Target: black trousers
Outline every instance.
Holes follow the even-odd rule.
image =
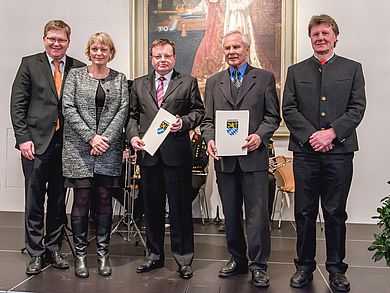
[[[45,251],[49,252],[58,251],[61,246],[63,231],[66,219],[65,202],[65,194],[64,183],[62,173],[62,161],[61,157],[62,149],[62,141],[60,133],[56,133],[45,152],[40,155],[35,155],[35,159],[31,161],[22,156],[22,164],[25,181],[25,245],[30,256],[41,256]],[[45,194],[47,194],[47,208],[46,223],[44,223],[44,214]]]
[[[192,215],[191,165],[183,167],[175,167],[164,165],[160,159],[156,165],[149,167],[141,166],[141,183],[143,191],[144,206],[146,229],[148,253],[147,258],[151,260],[157,260],[164,261],[165,210],[166,198],[168,196],[171,240],[171,247],[174,258],[179,266],[191,265],[194,254],[194,241]]]
[[[353,153],[341,154],[314,154],[294,153],[294,159],[293,164],[295,180],[295,205],[294,209],[297,232],[297,258],[295,262],[297,269],[312,273],[316,267],[315,255],[316,253],[316,223],[320,197],[325,224],[326,252],[326,270],[331,273],[338,272],[345,273],[348,266],[343,261],[345,257],[346,233],[346,228],[345,223],[347,219],[346,206],[347,199],[351,183],[353,170]]]
[[[230,173],[216,172],[218,188],[221,198],[225,219],[227,246],[229,252],[234,260],[240,265],[248,265],[247,252],[247,248],[242,221],[243,217],[242,212],[243,201],[245,205],[246,230],[248,242],[249,270],[260,269],[267,270],[267,264],[270,254],[270,234],[268,214],[268,175],[267,171],[257,172],[243,172],[237,163],[234,173]]]

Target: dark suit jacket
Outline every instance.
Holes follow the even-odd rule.
[[[33,141],[35,148],[35,153],[39,155],[45,152],[53,136],[55,130],[55,126],[58,116],[62,121],[61,107],[62,109],[61,101],[58,97],[51,68],[46,53],[39,53],[34,55],[23,57],[12,87],[10,111],[13,126],[16,139],[16,149],[22,143],[28,141]],[[71,67],[76,67],[85,66],[85,64],[77,60],[67,56],[63,77],[63,83]]]
[[[366,105],[365,88],[365,83],[361,64],[357,62],[335,55],[323,67],[314,56],[292,66],[288,70],[283,99],[283,113],[285,122],[291,133],[289,145],[289,150],[296,152],[315,153],[308,142],[311,134],[322,129],[333,128],[337,134],[337,138],[333,142],[335,146],[329,153],[346,153],[358,150],[358,145],[356,129],[363,117]]]
[[[238,161],[243,172],[250,172],[268,170],[269,165],[267,144],[269,140],[279,125],[281,119],[278,99],[275,86],[275,79],[273,74],[267,71],[253,67],[248,64],[238,96],[238,100],[234,101],[231,94],[231,83],[228,69],[220,72],[209,78],[206,83],[206,90],[205,97],[206,111],[204,119],[201,126],[203,138],[208,142],[215,139],[215,110],[249,110],[249,134],[257,133],[262,140],[262,144],[254,151],[250,152],[245,156],[224,157],[214,163],[217,171],[228,172],[233,172]]]
[[[183,166],[192,164],[192,156],[190,140],[188,131],[194,128],[201,123],[204,113],[204,107],[201,99],[197,81],[194,77],[182,74],[174,70],[173,74],[163,100],[162,107],[173,115],[179,115],[183,122],[182,129],[178,132],[168,134],[165,140],[160,147],[158,152],[154,156],[150,156],[146,151],[138,157],[138,163],[142,166],[152,166],[156,164],[158,160],[158,154],[160,154],[163,162],[169,166]],[[155,77],[154,73],[138,78],[133,81],[132,89],[130,95],[130,118],[127,127],[126,132],[129,143],[133,137],[138,136],[142,138],[159,109],[156,98]]]

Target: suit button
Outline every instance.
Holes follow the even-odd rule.
[[[325,118],[326,114],[325,112],[321,112],[320,114],[323,118],[324,116]]]
[[[327,97],[326,96],[322,96],[321,99],[322,101],[326,101],[327,99]]]

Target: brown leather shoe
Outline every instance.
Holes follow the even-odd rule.
[[[226,265],[219,270],[219,277],[225,277],[225,278],[233,276],[240,274],[244,274],[248,273],[248,267],[245,265],[241,265],[235,262],[234,260],[230,260]]]
[[[26,268],[26,274],[29,275],[34,275],[39,274],[42,270],[42,256],[35,256],[31,258]]]
[[[159,260],[154,261],[150,260],[148,260],[137,268],[137,273],[142,273],[151,271],[155,269],[160,268],[164,266],[164,262]]]

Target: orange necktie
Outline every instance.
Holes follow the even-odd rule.
[[[60,68],[60,63],[63,61],[57,60],[53,60],[53,63],[55,67],[54,74],[54,80],[58,96],[58,99],[60,99],[61,90],[62,84],[62,74]],[[60,126],[60,122],[58,117],[56,123],[55,127],[55,131],[59,130]]]

